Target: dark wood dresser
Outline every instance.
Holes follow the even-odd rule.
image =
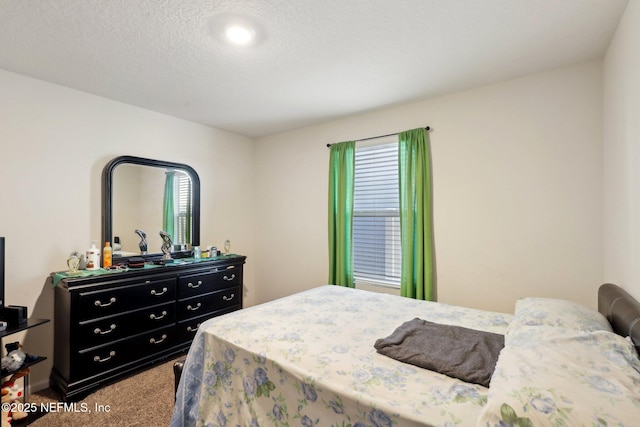
[[[207,319],[242,308],[243,284],[243,267],[246,257],[229,255],[213,259],[128,270],[81,277],[65,277],[56,282],[55,295],[55,317],[54,366],[50,377],[51,386],[60,390],[66,400],[75,400],[106,383],[188,350],[197,329]]]

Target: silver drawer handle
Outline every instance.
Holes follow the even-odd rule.
[[[165,287],[163,287],[162,292],[158,293],[155,289],[151,290],[151,295],[158,296],[160,296],[166,293],[169,290]]]
[[[193,307],[190,305],[187,306],[187,310],[191,311],[195,311],[199,309],[200,308],[202,304],[200,303],[196,303],[198,304],[194,307]]]
[[[201,324],[199,322],[194,329],[190,326],[187,327],[187,331],[189,332],[193,332],[195,331],[199,328]]]
[[[96,300],[94,303],[95,306],[102,307],[107,307],[111,305],[116,302],[116,298],[115,297],[111,297],[109,301],[109,303],[103,303],[99,300]]]
[[[234,275],[236,274],[232,274],[230,277],[226,276],[227,275],[223,276],[223,279],[226,281],[230,281],[234,280],[236,276]]]
[[[114,351],[110,351],[109,356],[102,359],[98,356],[94,356],[94,362],[98,362],[102,363],[107,361],[114,357],[116,354],[116,352]]]
[[[151,320],[159,320],[163,318],[167,315],[167,311],[163,310],[161,315],[159,316],[157,316],[154,314],[153,313],[149,316]]]
[[[116,328],[116,324],[111,324],[108,330],[103,331],[99,328],[94,329],[94,334],[100,334],[104,335],[113,332]]]
[[[234,299],[235,295],[236,294],[231,294],[228,298],[225,294],[223,297],[224,300],[226,301],[230,301]]]
[[[197,288],[202,285],[202,281],[197,281],[197,284],[194,285],[193,283],[189,282],[187,286],[191,288]]]
[[[165,334],[163,334],[160,340],[155,340],[154,338],[150,338],[149,342],[151,343],[149,344],[159,344],[163,342],[167,337],[167,335]]]

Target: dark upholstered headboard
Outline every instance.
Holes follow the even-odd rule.
[[[615,332],[623,337],[630,336],[640,355],[640,303],[623,289],[616,285],[608,283],[600,286],[598,293],[598,311],[606,317]]]

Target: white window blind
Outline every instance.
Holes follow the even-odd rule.
[[[174,196],[174,221],[175,227],[174,232],[175,234],[174,239],[178,240],[174,243],[181,244],[186,243],[187,225],[186,219],[188,208],[190,212],[191,197],[190,199],[191,189],[191,181],[189,176],[183,172],[177,171],[174,178],[174,193],[177,197]]]
[[[357,283],[376,284],[396,287],[400,287],[401,259],[398,173],[398,142],[394,141],[374,145],[356,146],[355,160],[354,207],[353,230],[353,256],[354,278]]]

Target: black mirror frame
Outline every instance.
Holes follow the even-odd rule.
[[[146,166],[165,168],[171,168],[184,170],[191,178],[192,182],[192,246],[199,246],[200,242],[200,180],[196,171],[190,166],[183,164],[171,162],[131,156],[120,156],[113,159],[105,165],[102,175],[102,242],[112,242],[113,237],[112,222],[113,194],[113,174],[116,167],[122,164],[134,164]],[[162,253],[158,252],[140,256],[146,259],[162,258]],[[184,254],[174,253],[174,257],[188,256],[192,252],[187,250]],[[121,257],[123,260],[129,257]]]

